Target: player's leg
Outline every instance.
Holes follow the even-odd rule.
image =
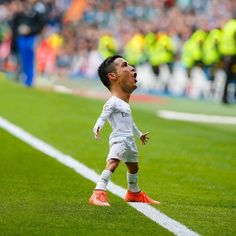
[[[96,186],[91,197],[90,196],[89,202],[90,204],[102,206],[109,206],[106,190],[107,190],[107,185],[109,181],[111,176],[114,172],[115,170],[118,166],[120,162],[120,158],[123,154],[125,152],[124,149],[124,145],[121,143],[116,143],[112,145],[111,146],[107,159],[107,163],[105,168],[100,176]]]
[[[127,174],[127,180],[128,186],[128,190],[134,193],[140,192],[140,189],[138,185],[138,168],[139,170],[138,162],[127,162],[125,163],[128,169]]]
[[[100,176],[100,177],[95,188],[95,190],[101,190],[106,191],[107,189],[107,185],[111,176],[114,172],[117,167],[118,167],[120,160],[118,159],[109,159],[107,162],[106,166],[101,175]]]
[[[106,167],[103,171],[99,178],[99,179],[91,197],[90,196],[89,203],[91,204],[101,206],[110,206],[109,202],[108,204],[107,192],[106,194],[107,186],[107,185],[112,174],[118,166],[120,161],[119,159],[109,159],[107,162]]]
[[[128,189],[127,193],[125,197],[125,201],[130,202],[141,202],[151,204],[160,204],[160,202],[152,199],[145,193],[141,191],[138,185],[138,171],[139,167],[138,166],[138,162],[136,163],[132,163],[126,162],[126,163],[128,170],[127,175]]]
[[[127,167],[128,170],[127,175],[128,189],[127,193],[125,197],[125,201],[130,202],[141,202],[151,204],[159,204],[161,203],[152,199],[145,193],[141,191],[138,185],[138,172],[139,168],[138,159],[138,154],[136,144],[131,140],[132,141],[128,143],[129,148],[127,152],[128,155],[123,158]]]

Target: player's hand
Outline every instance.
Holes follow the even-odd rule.
[[[141,141],[144,146],[147,142],[149,138],[148,136],[149,132],[145,132],[147,133],[143,133],[140,138]]]
[[[94,130],[94,135],[96,140],[99,140],[99,131],[100,131],[98,126],[97,130]]]

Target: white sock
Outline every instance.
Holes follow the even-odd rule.
[[[109,170],[107,170],[105,169],[100,176],[100,177],[95,188],[96,189],[102,190],[106,191],[107,187],[107,185],[112,174],[113,173]]]
[[[138,185],[138,173],[132,174],[127,172],[127,178],[128,186],[128,190],[135,193],[138,192],[140,192],[140,189]]]

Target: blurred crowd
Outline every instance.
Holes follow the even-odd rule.
[[[96,78],[98,66],[104,58],[114,54],[121,54],[132,64],[137,67],[148,64],[153,74],[159,79],[163,65],[167,66],[171,78],[177,65],[185,68],[188,82],[182,92],[186,96],[193,75],[192,71],[197,67],[203,71],[206,80],[213,82],[219,69],[225,72],[225,79],[221,85],[223,90],[222,101],[226,103],[235,102],[236,86],[236,2],[232,0],[122,0],[45,0],[39,1],[29,0],[0,1],[0,69],[7,71],[15,71],[16,79],[22,81],[28,86],[33,86],[35,71],[44,76],[57,75],[57,77],[88,78]],[[168,83],[163,89],[168,93]]]

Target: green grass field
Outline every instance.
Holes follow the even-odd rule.
[[[170,217],[183,224],[201,235],[236,235],[236,125],[226,125],[191,123],[165,120],[157,117],[156,112],[160,109],[170,109],[178,111],[206,113],[211,114],[236,116],[236,107],[206,102],[168,99],[164,104],[154,104],[132,103],[134,119],[141,130],[150,132],[150,142],[144,147],[137,140],[140,157],[140,173],[139,182],[141,187],[152,197],[160,200],[162,204],[156,208]],[[112,206],[108,208],[102,208],[91,206],[87,203],[95,184],[83,178],[71,169],[64,166],[55,160],[36,150],[1,129],[0,130],[0,235],[173,235],[129,206],[120,198],[108,193]],[[110,128],[107,123],[101,133],[101,140],[96,142],[91,131],[95,122],[101,111],[104,101],[25,88],[12,82],[0,78],[0,115],[63,152],[73,157],[99,173],[103,170],[108,149],[108,139]],[[112,181],[126,188],[126,168],[121,164],[117,171],[112,177]]]

